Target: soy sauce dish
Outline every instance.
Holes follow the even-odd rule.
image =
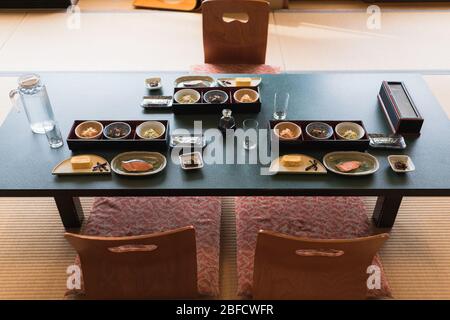
[[[196,151],[197,152],[183,154],[179,156],[180,164],[182,169],[187,170],[191,170],[203,168],[204,165],[203,162],[202,154],[200,152]]]
[[[390,155],[387,157],[391,168],[394,172],[399,173],[403,173],[410,172],[415,170],[415,166],[410,157],[406,155]]]

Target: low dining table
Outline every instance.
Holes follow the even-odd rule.
[[[0,129],[0,197],[54,197],[65,229],[80,228],[83,218],[79,197],[106,196],[111,197],[122,196],[378,196],[372,219],[378,227],[392,227],[403,198],[407,196],[450,196],[450,121],[420,75],[404,73],[326,73],[322,74],[295,74],[263,75],[260,87],[262,110],[258,113],[233,113],[238,127],[242,127],[242,120],[252,118],[257,119],[260,128],[267,128],[268,122],[272,117],[275,91],[290,91],[290,98],[287,119],[298,120],[362,120],[369,133],[390,133],[389,126],[377,100],[377,94],[383,80],[404,82],[424,119],[421,136],[406,139],[407,149],[398,151],[394,150],[368,149],[378,160],[381,166],[375,174],[364,176],[344,176],[329,172],[323,175],[260,175],[260,164],[209,164],[198,170],[185,171],[177,164],[168,159],[166,168],[161,173],[144,177],[128,177],[115,174],[99,176],[52,176],[53,167],[63,160],[79,153],[96,153],[109,161],[123,150],[95,150],[71,152],[66,143],[60,149],[51,149],[44,135],[32,134],[24,112],[11,111]],[[193,128],[194,121],[201,120],[203,129],[217,128],[221,113],[176,115],[169,111],[146,111],[140,106],[143,96],[150,94],[144,85],[144,79],[153,76],[161,76],[163,89],[155,94],[173,95],[175,78],[186,74],[171,72],[116,72],[98,73],[92,72],[44,73],[40,74],[47,87],[56,118],[60,125],[63,137],[67,137],[74,120],[168,120],[171,128]],[[389,154],[408,154],[416,166],[416,171],[402,174],[393,172],[386,159]],[[320,160],[329,150],[303,150],[299,148],[298,153],[308,154]],[[235,152],[247,152],[237,144]],[[162,152],[168,157],[170,153],[168,149]],[[423,220],[428,216],[425,210]],[[224,75],[213,75],[217,78]]]

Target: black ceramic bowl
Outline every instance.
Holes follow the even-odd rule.
[[[306,127],[306,132],[310,138],[321,140],[328,139],[333,135],[333,128],[329,125],[325,123],[321,122],[311,122],[313,123],[309,123]]]
[[[129,136],[131,132],[131,129],[130,125],[124,122],[113,122],[105,127],[103,133],[106,138],[115,140],[119,139],[123,139]]]
[[[221,90],[209,90],[211,91],[207,91],[204,95],[204,100],[208,103],[216,103],[220,104],[224,103],[228,100],[228,96],[227,93]]]

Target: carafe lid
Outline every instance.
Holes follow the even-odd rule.
[[[40,76],[36,74],[28,74],[21,76],[18,81],[20,87],[25,88],[31,88],[39,84],[40,82]]]
[[[231,117],[232,111],[229,109],[223,109],[222,112],[223,116],[226,117]]]

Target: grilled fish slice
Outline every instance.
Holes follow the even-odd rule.
[[[336,165],[337,169],[342,172],[348,172],[357,169],[361,166],[361,162],[357,161],[348,161]]]
[[[130,172],[142,172],[149,171],[153,169],[153,165],[145,161],[137,159],[132,159],[134,160],[122,161],[121,164],[122,168],[127,171]]]

